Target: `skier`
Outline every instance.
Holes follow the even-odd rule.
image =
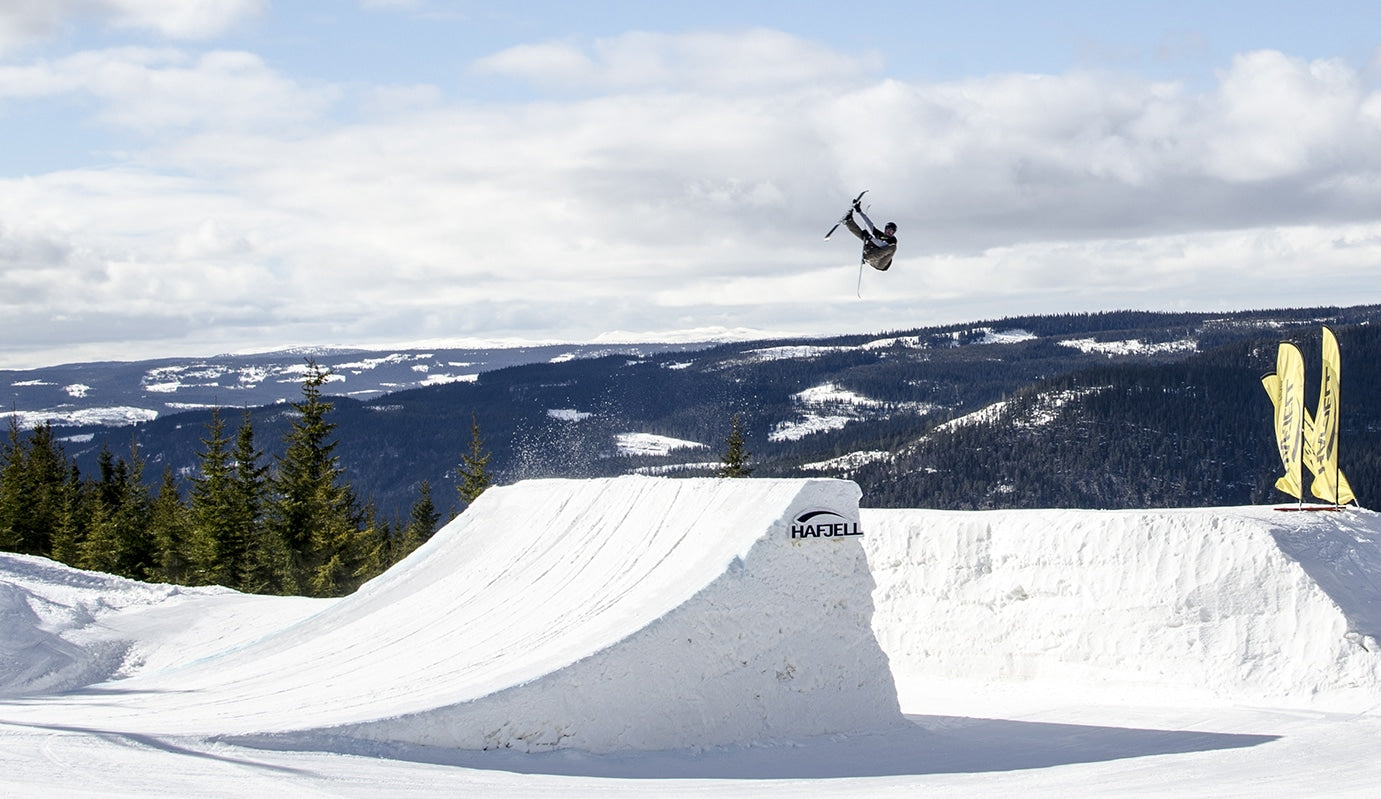
[[[862,260],[880,272],[889,269],[897,247],[896,226],[895,222],[887,222],[880,233],[858,203],[861,196],[855,199],[849,212],[841,221],[858,238],[863,241]],[[854,213],[860,216],[867,227],[867,233],[853,220]]]

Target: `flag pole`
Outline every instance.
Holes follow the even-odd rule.
[[[1337,372],[1338,388],[1336,401],[1337,405],[1337,425],[1335,429],[1334,454],[1333,462],[1335,473],[1335,483],[1334,487],[1335,497],[1335,508],[1341,508],[1341,483],[1340,472],[1342,431],[1341,402],[1341,354],[1339,345],[1338,365]]]

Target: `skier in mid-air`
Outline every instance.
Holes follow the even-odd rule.
[[[860,206],[861,195],[853,201],[850,210],[841,221],[850,231],[863,242],[862,260],[875,269],[882,271],[889,269],[896,251],[898,241],[895,235],[897,228],[895,222],[887,222],[880,233]],[[856,213],[867,226],[867,231],[860,227],[853,218]]]

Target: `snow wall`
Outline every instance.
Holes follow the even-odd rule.
[[[41,713],[62,723],[152,733],[266,737],[307,745],[323,736],[465,748],[621,750],[687,748],[889,727],[903,722],[888,663],[872,631],[872,580],[857,532],[859,488],[843,480],[682,480],[626,477],[594,480],[537,480],[489,490],[417,551],[355,593],[296,623],[268,631],[257,641],[191,663],[119,681],[120,708],[107,708],[100,691],[48,697]]]
[[[952,679],[982,683],[1034,683],[1076,690],[1090,700],[1117,696],[1165,701],[1170,686],[1181,699],[1199,698],[1359,710],[1372,709],[1381,695],[1381,516],[1365,510],[1286,514],[1267,507],[1142,511],[1047,510],[967,512],[863,509],[864,546],[876,581],[874,625],[903,695],[926,693],[926,684]]]

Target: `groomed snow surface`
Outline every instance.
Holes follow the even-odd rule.
[[[17,796],[256,795],[798,796],[979,795],[1372,795],[1381,783],[1381,643],[1381,517],[1366,510],[1282,513],[1269,508],[1150,511],[859,511],[857,486],[838,480],[543,480],[492,489],[418,551],[350,597],[332,600],[247,596],[223,589],[147,585],[16,555],[0,555],[0,793]]]

